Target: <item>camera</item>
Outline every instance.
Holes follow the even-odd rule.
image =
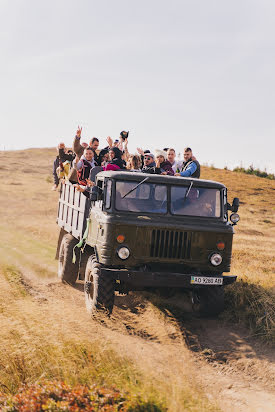
[[[128,132],[124,131],[123,130],[120,134],[120,136],[122,139],[123,140],[128,139],[129,134],[129,130]]]

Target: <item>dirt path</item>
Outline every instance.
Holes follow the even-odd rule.
[[[247,330],[236,325],[229,325],[218,319],[197,319],[179,309],[171,310],[171,302],[167,301],[167,309],[163,300],[161,309],[150,302],[152,295],[133,293],[127,296],[116,296],[114,310],[111,318],[100,316],[96,319],[91,319],[86,312],[84,303],[83,286],[80,282],[73,288],[52,280],[42,280],[26,274],[26,286],[35,299],[42,305],[51,305],[53,311],[59,314],[69,330],[83,333],[88,338],[100,337],[112,342],[113,346],[117,352],[132,359],[137,365],[147,373],[163,377],[176,376],[179,383],[181,376],[196,379],[201,385],[210,400],[215,403],[224,411],[275,411],[275,358],[274,351],[266,347],[259,340],[250,338]]]

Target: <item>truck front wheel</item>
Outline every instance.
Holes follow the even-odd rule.
[[[90,314],[94,314],[98,311],[103,311],[109,314],[112,312],[113,307],[114,303],[114,299],[115,281],[111,278],[101,272],[101,264],[97,262],[94,255],[89,257],[87,262],[85,274],[85,282],[84,287],[85,301],[87,310]]]
[[[224,286],[212,286],[210,287],[200,288],[193,291],[193,308],[194,312],[204,316],[212,316],[217,315],[224,310]]]
[[[73,250],[74,246],[78,243],[78,240],[69,234],[65,234],[62,239],[59,252],[58,272],[58,276],[62,282],[74,285],[76,281],[78,276],[79,264],[79,251],[76,251],[77,258],[75,263],[72,262],[73,256]]]

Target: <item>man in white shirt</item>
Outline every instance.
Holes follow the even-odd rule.
[[[179,172],[181,168],[183,161],[177,161],[176,158],[176,154],[175,149],[171,148],[170,147],[167,151],[167,160],[171,163],[174,173]]]

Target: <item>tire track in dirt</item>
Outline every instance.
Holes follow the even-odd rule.
[[[39,296],[39,303],[53,305],[57,311],[62,307],[69,317],[70,310],[78,313],[78,322],[77,327],[85,327],[88,336],[103,336],[114,343],[114,346],[121,355],[131,357],[141,369],[148,371],[148,364],[155,372],[167,379],[174,374],[185,375],[188,368],[204,389],[211,401],[218,401],[219,405],[223,411],[274,411],[275,393],[274,353],[257,340],[250,337],[247,330],[235,325],[229,325],[218,319],[198,319],[179,309],[171,309],[171,300],[161,301],[161,309],[153,304],[150,294],[131,293],[124,296],[116,296],[113,314],[109,317],[102,315],[97,316],[91,319],[85,310],[83,290],[83,284],[79,283],[73,288],[54,281],[41,280],[36,278],[26,280],[29,289],[33,289],[32,294]],[[75,319],[68,322],[76,328]]]

